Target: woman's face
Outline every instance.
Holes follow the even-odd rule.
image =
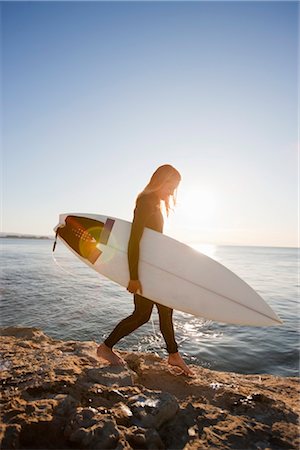
[[[179,184],[178,180],[168,180],[170,181],[166,181],[164,185],[162,187],[159,192],[159,197],[160,195],[161,200],[166,200],[169,196],[173,195],[175,190],[178,186]]]

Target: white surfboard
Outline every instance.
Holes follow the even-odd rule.
[[[215,321],[234,324],[257,326],[267,326],[278,325],[282,323],[276,314],[266,302],[245,282],[227,268],[211,258],[176,240],[145,227],[140,244],[139,275],[143,290],[143,296],[174,309]],[[58,238],[85,263],[101,274],[126,288],[129,281],[129,271],[127,255],[127,249],[131,228],[131,223],[117,218],[100,215],[73,213],[59,215],[59,223],[55,228]]]

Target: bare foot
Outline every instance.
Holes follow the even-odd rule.
[[[103,343],[98,346],[97,351],[97,357],[108,362],[112,365],[123,365],[125,364],[122,358],[119,357],[119,356]]]
[[[181,356],[179,352],[175,353],[169,354],[168,360],[168,364],[169,364],[178,368],[182,370],[184,374],[191,377],[195,377],[195,375],[193,371],[189,369],[189,368],[184,361]]]

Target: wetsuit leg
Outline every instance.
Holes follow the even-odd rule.
[[[175,338],[173,323],[172,317],[173,315],[173,309],[166,306],[160,304],[156,304],[158,311],[159,315],[160,329],[163,335],[164,339],[166,343],[168,353],[175,353],[178,351],[178,347]]]
[[[135,293],[134,298],[134,302],[135,308],[133,314],[122,320],[115,328],[109,336],[104,342],[107,347],[112,348],[119,340],[128,335],[138,328],[142,325],[149,321],[152,311],[154,304],[155,303],[150,300]]]

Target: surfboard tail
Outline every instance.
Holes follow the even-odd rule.
[[[68,215],[65,219],[64,224],[60,223],[55,229],[56,233],[56,237],[60,237],[74,251],[81,257],[87,259],[90,263],[94,264],[102,252],[97,248],[97,244],[99,243],[104,224],[92,219]]]

